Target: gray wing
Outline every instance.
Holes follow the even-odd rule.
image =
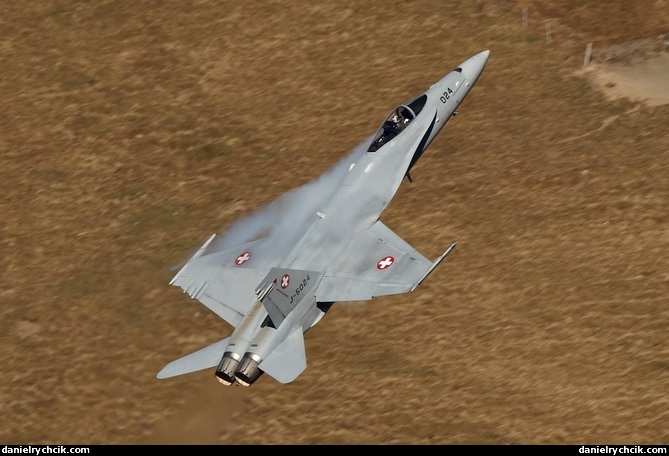
[[[266,247],[266,239],[261,239],[219,252],[207,253],[207,248],[216,235],[212,235],[198,251],[174,277],[170,284],[179,287],[192,298],[196,299],[235,328],[257,299],[255,295],[255,289],[265,276],[271,267],[276,255]]]
[[[344,301],[367,300],[377,296],[405,293],[415,290],[418,286],[452,250],[456,244],[452,244],[434,263],[430,261],[378,220],[374,225],[353,238],[335,266],[326,271],[317,293],[318,300],[323,302],[334,301]]]

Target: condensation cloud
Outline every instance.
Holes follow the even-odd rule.
[[[311,182],[287,192],[272,202],[232,224],[225,233],[219,235],[209,247],[207,253],[217,252],[238,246],[257,239],[263,238],[274,246],[289,246],[295,243],[305,232],[309,226],[308,220],[313,219],[316,212],[321,209],[333,194],[348,172],[351,165],[357,161],[367,149],[373,138],[369,137],[319,177]]]

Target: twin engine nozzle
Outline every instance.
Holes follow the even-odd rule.
[[[247,353],[242,357],[233,352],[225,352],[215,372],[215,374],[219,382],[226,386],[236,384],[247,387],[254,383],[264,372],[257,367],[262,360],[258,356],[252,353]]]

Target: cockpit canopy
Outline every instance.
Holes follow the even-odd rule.
[[[375,135],[373,140],[367,152],[375,152],[402,132],[415,118],[420,112],[424,106],[427,100],[427,95],[423,95],[409,103],[401,105],[391,111]]]

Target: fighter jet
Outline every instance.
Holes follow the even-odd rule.
[[[482,73],[489,56],[488,49],[469,58],[419,96],[394,108],[365,145],[366,149],[349,168],[335,190],[323,195],[317,206],[304,223],[294,227],[294,243],[278,243],[269,236],[218,251],[208,248],[217,234],[212,235],[170,281],[234,327],[231,336],[168,364],[156,375],[162,379],[216,367],[215,376],[224,385],[250,386],[264,373],[283,384],[292,382],[307,368],[304,333],[318,323],[335,302],[368,300],[381,296],[413,292],[457,245],[452,243],[435,261],[430,261],[384,224],[379,218],[406,177],[411,180],[410,171],[436,136],[456,111]]]

